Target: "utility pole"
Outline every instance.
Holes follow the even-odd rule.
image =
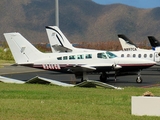
[[[56,0],[55,1],[55,22],[56,26],[60,27],[59,26],[59,3],[58,2],[60,1]]]

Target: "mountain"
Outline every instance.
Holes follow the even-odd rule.
[[[158,38],[160,38],[160,30],[159,26],[160,22],[160,7],[152,9],[142,9],[120,4],[104,5],[100,5],[95,3],[91,0],[59,0],[59,14],[60,20],[59,24],[62,31],[70,41],[75,42],[82,42],[86,41],[91,42],[114,40],[118,40],[117,34],[124,34],[132,40],[137,41],[147,40],[147,35],[153,35]],[[46,1],[42,0],[18,0],[14,1],[8,0],[0,0],[0,33],[1,33],[0,37],[0,41],[4,41],[3,32],[19,32],[30,41],[33,43],[44,42],[48,42],[47,33],[46,35],[45,26],[51,25],[55,25],[55,0],[49,0]]]

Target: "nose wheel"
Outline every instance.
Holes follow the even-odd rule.
[[[138,83],[142,83],[142,78],[141,77],[137,77],[136,82]]]
[[[137,79],[136,80],[137,83],[142,83],[141,72],[141,70],[139,70]]]

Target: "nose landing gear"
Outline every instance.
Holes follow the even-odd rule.
[[[142,83],[143,79],[142,81],[141,74],[141,69],[138,73],[138,76],[136,80],[137,83]]]

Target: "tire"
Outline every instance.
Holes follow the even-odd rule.
[[[100,81],[102,82],[106,82],[107,77],[104,75],[100,75]]]
[[[141,77],[137,77],[136,82],[138,83],[142,83],[142,78]]]

